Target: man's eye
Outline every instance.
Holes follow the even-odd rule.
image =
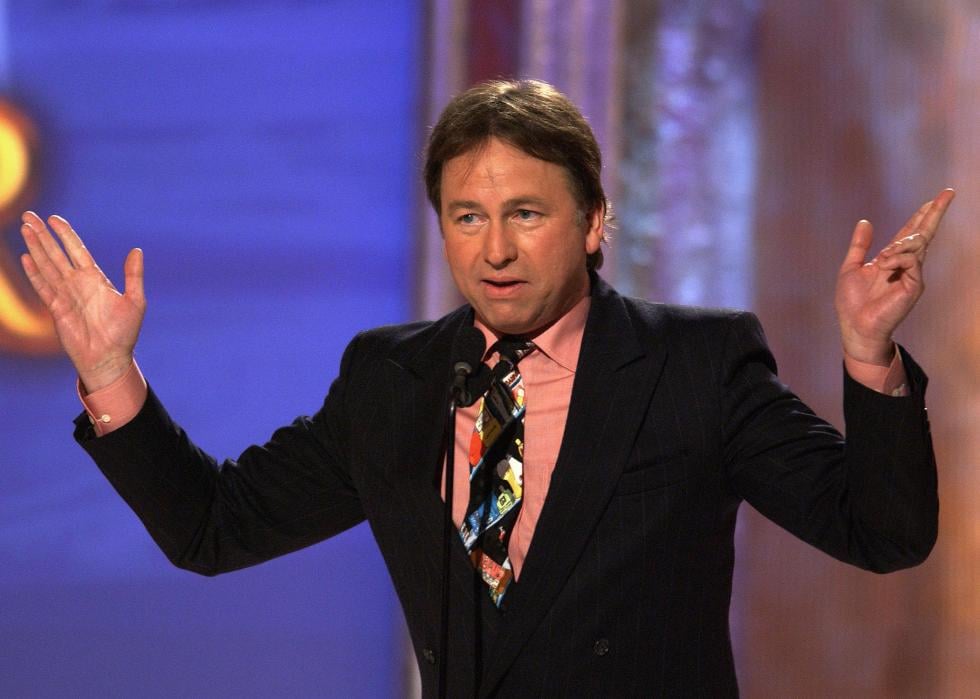
[[[519,209],[516,213],[516,217],[520,220],[524,221],[528,221],[536,219],[539,215],[537,212],[525,209]]]
[[[477,222],[477,215],[472,213],[467,213],[459,217],[458,220],[460,223],[468,225],[473,224]]]

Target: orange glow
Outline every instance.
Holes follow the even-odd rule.
[[[28,147],[22,131],[15,122],[0,111],[0,208],[4,208],[18,197],[27,180],[29,159]]]
[[[48,353],[58,348],[52,323],[48,314],[34,303],[24,298],[24,285],[18,281],[19,262],[6,245],[0,245],[0,348],[23,353]],[[33,173],[33,156],[36,150],[35,130],[29,120],[10,103],[0,100],[0,231],[15,225],[30,193]]]

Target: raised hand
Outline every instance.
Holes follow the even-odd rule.
[[[869,262],[865,262],[872,240],[873,231],[870,222],[862,220],[855,227],[847,254],[839,272],[836,289],[835,304],[841,328],[843,348],[846,354],[854,359],[874,364],[889,365],[894,352],[892,334],[908,314],[924,290],[922,268],[928,246],[954,196],[953,189],[946,189],[920,208],[877,256]]]
[[[129,252],[124,265],[125,289],[121,295],[98,266],[66,219],[53,215],[47,220],[65,248],[59,245],[42,219],[33,212],[24,212],[21,232],[29,252],[21,257],[23,267],[32,286],[53,317],[55,328],[62,346],[75,367],[84,386],[90,392],[105,387],[124,374],[130,365],[146,306],[143,284],[143,257],[141,249],[134,249]]]

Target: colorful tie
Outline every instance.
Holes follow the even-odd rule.
[[[482,398],[470,445],[470,497],[466,516],[460,528],[460,535],[474,565],[487,585],[492,600],[499,609],[513,576],[508,550],[509,539],[522,502],[525,398],[524,384],[516,364],[535,348],[532,343],[514,338],[503,338],[490,349],[498,352],[500,358],[491,373],[490,387]]]

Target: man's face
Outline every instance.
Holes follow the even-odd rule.
[[[587,295],[590,287],[585,258],[599,249],[602,231],[602,212],[596,211],[582,219],[563,167],[535,158],[493,137],[487,144],[447,161],[442,169],[440,222],[447,260],[456,286],[474,309],[478,318],[497,333],[530,335],[546,328]]]

